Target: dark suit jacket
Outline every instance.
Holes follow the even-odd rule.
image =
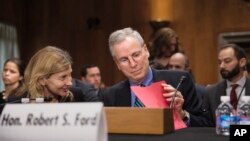
[[[169,84],[176,88],[182,76],[186,76],[186,78],[184,82],[180,85],[179,90],[182,94],[184,98],[185,102],[184,101],[183,109],[187,110],[190,113],[191,117],[191,121],[192,119],[192,114],[197,115],[201,114],[202,110],[202,106],[201,108],[202,103],[201,99],[197,96],[195,89],[195,86],[189,73],[185,72],[174,71],[162,70],[156,70],[152,69],[153,75],[153,82],[157,82],[163,80],[164,80]],[[130,107],[131,105],[131,92],[130,85],[128,80],[125,80],[99,93],[100,98],[104,103],[105,106],[119,106],[119,107],[123,106]],[[192,126],[196,126],[198,124],[195,122],[190,121],[190,125]],[[194,120],[197,121],[199,120]]]
[[[76,91],[74,91],[74,88],[78,88],[81,89],[82,93],[81,91],[81,95],[78,94],[73,96],[76,97],[76,101],[78,97],[80,99],[84,98],[84,100],[82,101],[87,102],[94,102],[99,101],[97,94],[97,91],[93,86],[80,81],[81,80],[73,79],[72,78],[72,83],[73,83],[72,87],[69,89],[74,93],[72,94],[76,93],[80,93]]]
[[[206,92],[204,96],[204,103],[205,109],[207,109],[208,114],[207,119],[209,126],[215,126],[216,121],[215,116],[215,111],[218,106],[220,103],[220,97],[222,96],[226,96],[226,89],[227,87],[226,80],[224,80],[220,82],[209,86],[206,88]],[[245,93],[246,95],[250,95],[250,79],[246,79],[245,88]]]

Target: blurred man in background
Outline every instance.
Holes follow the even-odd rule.
[[[189,60],[187,56],[184,53],[178,52],[176,53],[175,53],[170,57],[168,66],[166,67],[170,70],[181,71],[186,71],[190,73],[193,78],[194,83],[195,81],[195,80],[191,70]],[[196,92],[197,92],[200,97],[201,95],[201,99],[202,98],[205,92],[205,87],[196,83],[195,84]]]
[[[98,66],[94,64],[88,64],[84,66],[83,67],[81,71],[81,79],[82,81],[90,84],[94,86],[96,90],[97,89],[105,88],[105,86],[102,82],[101,79],[101,74],[100,70]]]
[[[246,77],[244,73],[246,66],[247,59],[246,54],[246,53],[242,48],[235,44],[226,44],[220,48],[218,55],[218,65],[221,76],[223,80],[215,84],[209,85],[211,86],[206,87],[206,93],[204,96],[204,104],[209,113],[208,117],[208,121],[211,122],[209,126],[215,126],[216,124],[216,120],[215,111],[218,106],[220,103],[220,97],[223,96],[230,96],[230,102],[236,110],[236,108],[238,104],[238,102],[242,100],[242,96],[246,95],[250,95],[250,79]]]

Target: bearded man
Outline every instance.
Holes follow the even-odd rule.
[[[210,85],[206,89],[206,93],[204,96],[204,106],[205,106],[208,113],[208,117],[207,123],[208,121],[209,126],[215,126],[216,122],[215,111],[218,106],[221,102],[220,101],[220,97],[222,96],[226,96],[226,95],[230,96],[230,101],[234,108],[236,108],[238,103],[242,98],[243,95],[250,95],[250,79],[245,77],[244,72],[247,60],[245,51],[240,47],[234,44],[226,44],[220,48],[218,55],[218,65],[221,76],[223,80],[215,84]]]

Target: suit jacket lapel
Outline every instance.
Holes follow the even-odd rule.
[[[219,84],[218,88],[216,92],[216,96],[215,101],[216,105],[218,105],[222,102],[220,102],[220,97],[222,96],[226,96],[226,81],[225,80],[220,83]]]
[[[159,73],[154,69],[152,67],[153,80],[153,82],[156,82],[161,80],[163,79],[159,76],[161,75],[156,74]]]
[[[248,78],[246,79],[245,90],[245,95],[250,96],[250,79]]]
[[[121,90],[117,92],[115,96],[116,101],[115,105],[120,106],[125,106],[130,107],[131,105],[131,94],[130,85],[128,80],[127,80],[119,86],[122,88],[118,90]]]

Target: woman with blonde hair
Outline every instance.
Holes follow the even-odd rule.
[[[72,87],[72,79],[71,75],[72,71],[72,66],[71,68],[72,63],[71,56],[65,51],[56,47],[51,46],[47,46],[36,53],[31,59],[28,64],[24,74],[24,79],[25,81],[23,86],[18,93],[22,94],[27,94],[30,99],[34,100],[37,98],[43,98],[47,102],[81,102],[86,101],[83,92],[80,88]]]

